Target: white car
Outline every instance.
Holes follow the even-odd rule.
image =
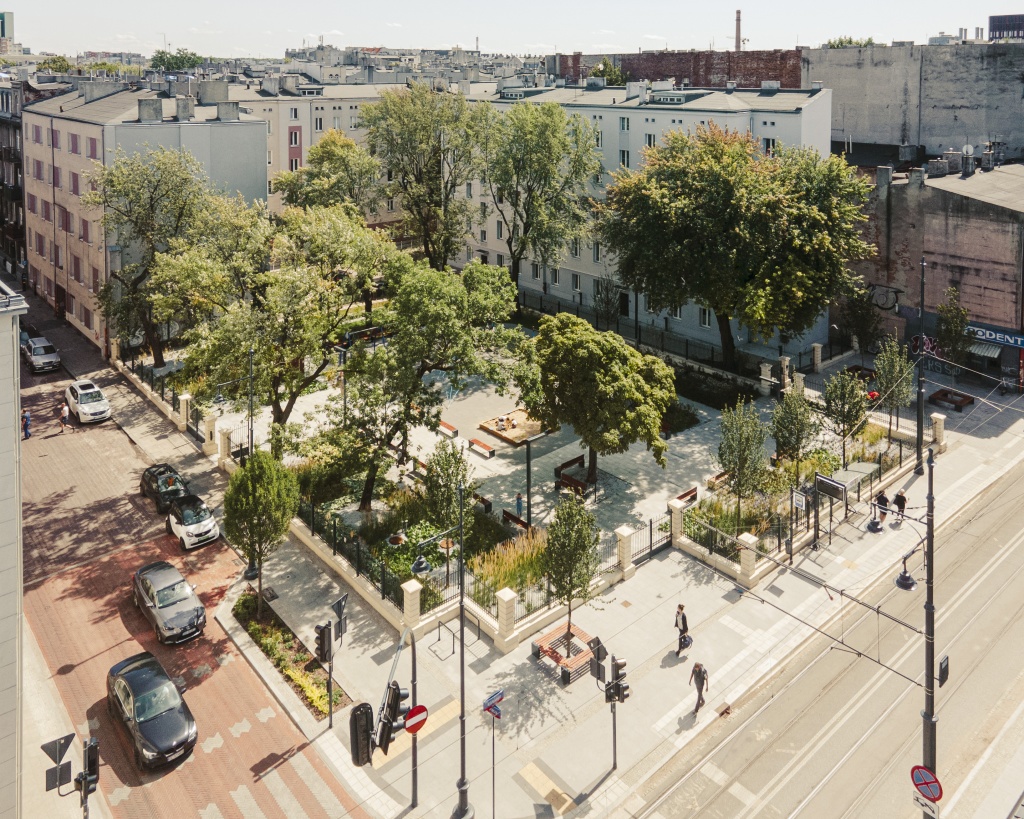
[[[75,415],[80,423],[88,423],[106,420],[111,417],[111,407],[102,390],[90,380],[80,380],[72,383],[65,391],[65,398],[71,413]]]
[[[177,537],[183,550],[197,547],[216,540],[220,535],[219,526],[212,512],[202,499],[195,495],[190,494],[173,499],[170,504],[166,524],[167,533]]]

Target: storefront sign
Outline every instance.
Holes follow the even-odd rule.
[[[1024,348],[1024,335],[1007,332],[985,329],[970,325],[968,327],[968,333],[973,332],[976,340],[1020,348]]]

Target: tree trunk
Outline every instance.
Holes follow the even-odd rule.
[[[598,475],[597,464],[597,452],[593,447],[589,447],[589,460],[587,478],[587,482],[592,485],[596,484]]]
[[[363,512],[367,512],[371,511],[372,498],[379,467],[378,463],[374,460],[370,464],[364,484],[359,504],[358,511]]]
[[[257,619],[258,621],[262,619],[263,596],[262,591],[262,560],[258,565],[258,579],[257,602]]]
[[[364,312],[367,327],[372,327],[372,290],[366,287],[363,291]]]
[[[163,367],[165,362],[159,330],[159,326],[147,318],[142,321],[146,342],[150,347],[153,355],[155,368]]]
[[[735,346],[729,316],[721,315],[715,310],[715,315],[719,330],[722,347],[724,362],[726,366],[733,366],[735,363]]]
[[[565,653],[566,659],[570,659],[571,649],[571,641],[572,637],[571,626],[572,602],[570,598],[568,606],[568,612],[567,629],[565,643]]]
[[[522,260],[513,255],[511,261],[511,278],[516,288],[515,301],[515,316],[517,320],[521,318],[521,301],[519,293],[519,281],[521,265]]]
[[[737,515],[736,534],[737,538],[740,533],[742,524],[741,509],[741,496],[740,492],[737,492]]]

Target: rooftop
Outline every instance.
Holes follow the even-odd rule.
[[[130,88],[87,102],[82,91],[72,94],[63,94],[33,103],[25,108],[25,112],[55,116],[76,121],[102,125],[111,125],[138,122],[138,101],[148,99],[162,99],[163,119],[172,121],[176,115],[176,100],[162,92],[143,88]],[[217,105],[203,105],[195,104],[190,122],[217,121]],[[239,120],[255,121],[253,117],[240,112]]]
[[[1001,166],[991,171],[977,172],[967,177],[955,174],[927,179],[926,186],[943,190],[1020,213],[1024,213],[1024,165],[1011,164]]]

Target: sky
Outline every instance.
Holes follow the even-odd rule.
[[[663,49],[732,50],[734,41],[736,7],[651,0],[640,5],[602,0],[568,4],[525,0],[511,2],[392,0],[386,3],[358,3],[329,3],[313,0],[295,4],[258,0],[236,3],[184,0],[167,3],[112,0],[86,5],[78,0],[34,1],[6,6],[14,13],[15,38],[34,53],[43,51],[73,55],[85,51],[132,51],[150,55],[155,49],[184,47],[209,57],[282,57],[285,49],[323,41],[336,46],[386,46],[400,48],[476,48],[477,37],[483,53],[521,54],[626,52]],[[789,49],[797,45],[816,47],[831,38],[846,35],[888,43],[895,39],[923,43],[941,31],[955,34],[959,27],[988,29],[988,14],[1022,13],[1024,0],[1005,0],[981,11],[966,11],[970,4],[941,0],[928,3],[884,3],[880,0],[838,4],[807,0],[782,0],[742,10],[744,50]]]

